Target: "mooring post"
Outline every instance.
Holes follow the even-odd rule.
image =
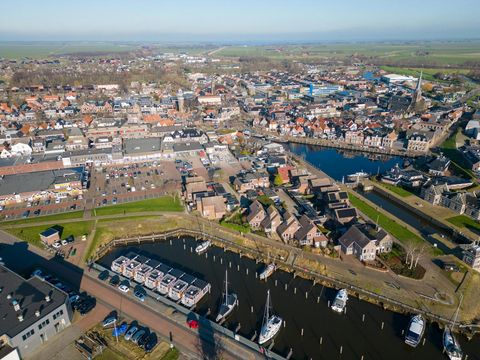
[[[365,314],[363,314],[362,317],[362,322],[366,321],[365,320]],[[403,336],[403,332],[402,330],[402,334]]]
[[[382,320],[381,327],[382,331],[384,327],[384,323]]]

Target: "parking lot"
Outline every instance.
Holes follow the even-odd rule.
[[[136,201],[145,199],[158,197],[176,190],[180,188],[181,174],[176,170],[172,161],[163,161],[159,162],[141,163],[119,166],[112,166],[97,168],[93,171],[91,178],[90,188],[85,197],[88,207],[91,208],[108,205],[113,205],[124,202]]]
[[[22,202],[15,204],[6,205],[0,214],[6,220],[11,220],[47,215],[49,215],[71,211],[83,210],[85,205],[82,195],[78,196],[70,196],[60,199],[53,198],[45,200],[40,200],[29,202]]]

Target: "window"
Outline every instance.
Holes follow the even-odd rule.
[[[22,337],[23,341],[27,340],[30,337],[35,333],[33,329],[25,333]]]
[[[53,315],[53,318],[54,320],[63,315],[63,310],[61,310],[59,311]]]
[[[39,330],[40,330],[44,327],[49,324],[49,319],[46,319],[46,320],[42,322],[42,323],[38,325]]]

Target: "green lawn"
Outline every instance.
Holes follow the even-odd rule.
[[[385,183],[381,182],[377,182],[377,184],[393,192],[402,197],[407,197],[413,195],[412,193],[405,189],[401,187],[390,184]]]
[[[378,211],[354,195],[349,192],[349,197],[351,204],[364,214],[374,221],[378,220],[378,224],[386,231],[396,238],[401,242],[405,244],[413,242],[416,243],[421,243],[424,241],[420,237],[412,232],[408,229],[396,222],[392,219],[384,214]]]
[[[19,228],[14,228],[6,229],[6,231],[19,238],[39,247],[43,247],[42,242],[41,244],[39,234],[45,230],[51,227],[58,227],[61,231],[61,238],[64,239],[71,235],[77,238],[92,231],[93,221],[83,221],[81,222],[77,222],[67,223],[59,225],[44,225],[27,227]]]
[[[73,212],[67,212],[51,215],[41,216],[37,217],[33,217],[25,219],[13,220],[9,221],[5,221],[0,225],[14,225],[34,223],[43,222],[57,221],[62,220],[82,218],[84,211],[75,211]]]
[[[459,227],[464,228],[466,227],[471,229],[472,228],[478,231],[480,231],[480,223],[465,215],[458,215],[460,216],[455,216],[447,219],[447,221]]]
[[[164,211],[179,212],[183,211],[183,206],[179,198],[174,199],[173,197],[169,196],[165,196],[163,197],[133,202],[125,203],[103,207],[92,210],[92,214],[98,216],[121,214],[125,213],[148,212]]]
[[[163,356],[161,360],[176,360],[178,359],[180,354],[178,350],[175,348],[168,350],[168,352]]]

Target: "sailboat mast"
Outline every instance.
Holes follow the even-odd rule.
[[[228,282],[227,278],[228,274],[228,272],[226,269],[225,280],[225,303],[229,302],[228,301]]]
[[[270,299],[270,294],[268,289],[267,291],[267,300],[266,304],[265,313],[264,324],[266,324],[267,323],[270,316],[269,315]]]
[[[454,328],[458,315],[461,304],[463,300],[463,294],[461,294],[459,304],[455,313],[454,319],[452,327],[452,329]]]

